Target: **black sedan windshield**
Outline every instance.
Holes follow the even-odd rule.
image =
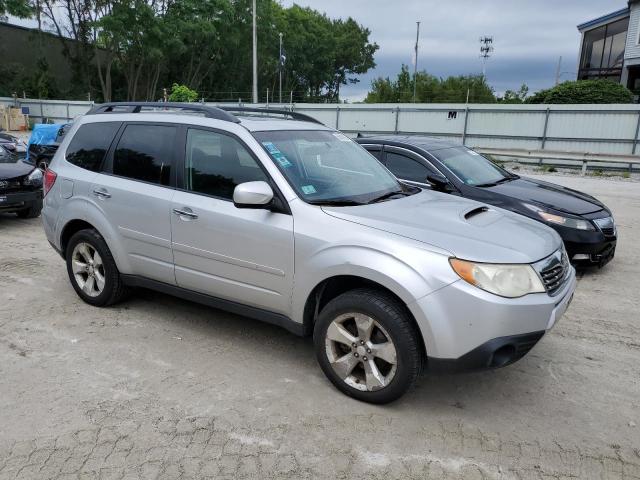
[[[406,194],[407,189],[400,184],[391,173],[363,148],[341,133],[321,130],[315,131],[267,131],[254,133],[255,137],[261,144],[301,198],[310,203],[319,204],[340,204],[344,205],[361,204],[390,198],[395,194]]]
[[[454,173],[461,181],[470,186],[489,186],[497,184],[516,177],[516,176],[499,167],[483,156],[476,152],[465,147],[456,147],[432,151],[432,154]]]

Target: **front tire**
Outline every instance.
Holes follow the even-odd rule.
[[[339,390],[352,397],[365,402],[384,404],[398,399],[414,384],[421,371],[424,356],[417,330],[404,305],[388,294],[370,289],[357,289],[345,293],[331,300],[321,311],[314,328],[314,345],[317,359],[324,373]]]
[[[74,234],[69,241],[65,255],[68,273],[72,286],[80,298],[87,303],[99,307],[111,305],[121,300],[126,294],[126,289],[111,253],[103,238],[95,229],[83,229]]]

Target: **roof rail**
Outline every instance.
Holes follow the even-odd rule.
[[[285,109],[275,109],[255,107],[237,106],[222,105],[217,107],[227,112],[237,112],[256,113],[260,113],[264,116],[269,116],[269,114],[288,116],[295,120],[311,122],[322,125],[324,124],[311,116]]]
[[[236,123],[240,123],[240,120],[235,116],[221,108],[195,103],[165,102],[111,102],[94,106],[87,114],[120,113],[140,113],[142,108],[146,107],[166,109],[178,109],[203,113],[205,117]]]

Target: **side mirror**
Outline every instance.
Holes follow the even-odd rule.
[[[251,208],[256,209],[267,208],[275,196],[269,184],[263,181],[254,181],[252,182],[247,182],[237,185],[234,190],[233,197],[234,205],[238,208]]]
[[[435,188],[441,190],[450,190],[450,183],[448,179],[444,175],[432,173],[427,176],[427,182],[431,184]]]

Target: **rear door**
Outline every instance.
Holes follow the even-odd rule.
[[[171,221],[176,280],[180,287],[282,314],[289,314],[293,279],[293,217],[289,214],[262,209],[235,208],[232,198],[235,185],[252,181],[271,181],[268,175],[250,151],[239,139],[226,133],[209,129],[189,127],[186,134],[183,165],[178,173],[180,187],[173,198]]]
[[[90,188],[89,195],[107,218],[118,236],[117,240],[122,246],[133,274],[170,284],[175,284],[175,278],[171,245],[171,227],[170,223],[171,201],[174,195],[175,175],[174,160],[179,127],[169,124],[125,123],[120,130],[119,135],[108,157],[104,171],[96,175]]]

